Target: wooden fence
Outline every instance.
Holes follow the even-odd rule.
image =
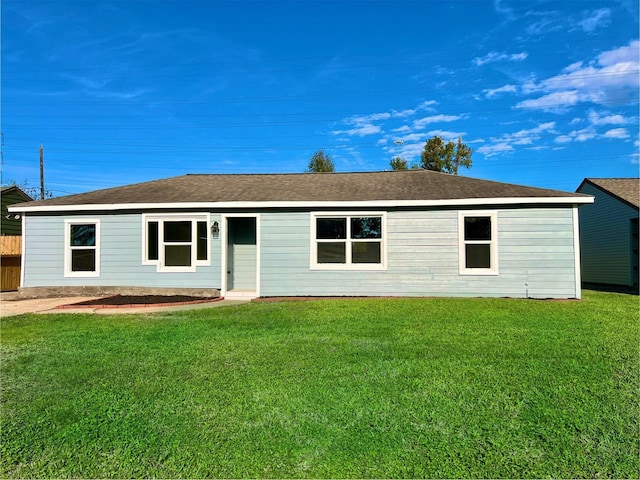
[[[22,236],[12,236],[4,235],[0,237],[0,256],[21,256],[22,242]]]
[[[22,236],[0,236],[0,290],[3,291],[17,290],[20,284],[21,268],[21,260]]]

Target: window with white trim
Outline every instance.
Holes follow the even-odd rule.
[[[459,212],[459,273],[463,275],[498,275],[497,243],[497,212],[493,211],[487,212],[478,211],[474,212]]]
[[[209,219],[207,214],[184,215],[145,215],[143,223],[143,264],[157,264],[157,271],[164,272],[186,272],[195,271],[196,266],[203,265],[210,265]]]
[[[100,275],[100,221],[95,219],[75,219],[73,220],[65,220],[65,244],[64,273],[66,277],[96,277]]]
[[[386,269],[385,237],[386,233],[386,216],[382,213],[351,214],[321,213],[311,214],[311,269]]]

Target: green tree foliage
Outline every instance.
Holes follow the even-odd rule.
[[[308,166],[306,170],[307,173],[331,173],[335,172],[335,167],[334,163],[328,154],[325,153],[323,149],[320,149],[311,156],[309,162]]]
[[[472,157],[473,150],[461,141],[459,137],[457,144],[452,141],[446,143],[442,137],[438,136],[434,136],[427,141],[421,156],[421,167],[424,169],[446,173],[457,175],[459,167],[470,168],[472,163]]]
[[[393,170],[408,170],[409,166],[406,160],[399,157],[395,157],[390,161],[390,165],[392,169]]]

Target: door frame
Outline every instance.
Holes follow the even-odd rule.
[[[222,297],[227,297],[228,291],[227,286],[228,254],[229,226],[229,220],[235,218],[255,218],[256,230],[256,288],[255,292],[246,292],[245,296],[248,298],[255,298],[260,296],[260,276],[261,254],[261,249],[260,245],[261,241],[260,228],[260,214],[252,213],[238,213],[234,214],[221,214],[221,221],[222,226],[221,231],[222,248],[221,257],[222,264],[221,275],[221,291],[220,293]]]

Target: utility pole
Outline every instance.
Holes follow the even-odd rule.
[[[41,200],[45,199],[44,175],[44,152],[43,145],[41,145],[39,150],[40,156],[39,154],[40,160],[40,186]]]

